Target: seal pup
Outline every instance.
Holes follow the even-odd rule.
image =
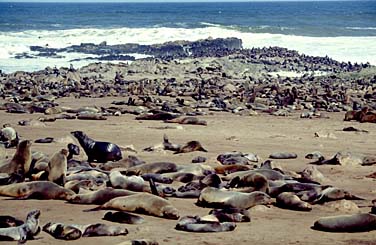
[[[109,201],[114,198],[124,196],[128,196],[133,195],[138,193],[136,192],[120,189],[115,189],[111,187],[107,187],[105,188],[100,190],[94,191],[92,191],[88,193],[80,194],[76,194],[71,196],[66,200],[70,203],[79,204],[92,204],[101,205]]]
[[[69,197],[75,194],[73,191],[64,188],[52,182],[46,181],[33,181],[31,182],[27,182],[11,184],[4,186],[0,186],[0,195],[5,196],[14,197],[20,199],[38,199],[42,200],[53,199],[65,200]]]
[[[69,153],[67,157],[67,160],[69,160],[73,158],[73,155],[77,155],[77,157],[80,153],[80,151],[79,146],[75,145],[76,144],[69,143],[67,146]]]
[[[321,218],[317,220],[314,224],[312,228],[316,230],[331,232],[364,232],[369,231],[376,230],[376,215],[367,213],[359,213],[361,214],[343,215],[333,216]]]
[[[144,218],[140,217],[142,216],[135,215],[127,212],[121,211],[117,211],[119,212],[108,212],[104,214],[103,220],[105,220],[113,222],[131,224],[141,224],[145,222]]]
[[[52,236],[57,239],[66,240],[75,240],[81,237],[109,236],[113,236],[126,235],[128,234],[128,230],[124,227],[112,226],[107,225],[98,223],[96,224],[80,225],[76,224],[68,224],[49,222],[43,226],[43,231],[44,231]]]
[[[171,143],[168,138],[166,134],[164,136],[163,142],[163,146],[164,150],[167,150],[174,151],[174,154],[185,153],[196,151],[200,151],[207,152],[207,150],[203,148],[203,147],[199,141],[190,141],[185,144],[186,145],[175,144]]]
[[[236,208],[240,208],[247,209],[252,207],[256,205],[269,204],[271,203],[271,199],[267,194],[263,192],[257,191],[250,193],[243,193],[232,191],[228,191],[222,190],[212,187],[207,187],[202,190],[200,195],[196,203],[197,206],[215,208],[229,208],[227,207]]]
[[[267,178],[263,175],[259,173],[255,172],[257,173],[251,173],[247,175],[245,175],[241,177],[237,176],[229,181],[229,184],[230,188],[246,188],[244,189],[240,189],[240,191],[244,192],[261,191],[267,193],[269,188],[269,182]]]
[[[25,223],[19,226],[13,227],[4,228],[0,228],[0,241],[17,241],[21,244],[26,242],[29,239],[33,239],[33,237],[37,235],[40,231],[39,222],[40,210],[35,210],[28,213]]]
[[[282,208],[293,210],[302,211],[311,211],[312,209],[311,205],[308,203],[301,200],[298,196],[293,193],[289,192],[283,192],[276,197],[276,206]]]
[[[51,158],[48,164],[48,168],[46,172],[48,173],[48,180],[62,186],[65,184],[65,180],[67,171],[67,161],[68,151],[65,149],[61,149],[61,150],[55,153]]]
[[[115,144],[108,142],[104,142],[96,141],[90,138],[84,133],[81,131],[74,131],[70,133],[79,141],[79,142],[88,157],[88,162],[91,162],[96,161],[100,163],[104,163],[108,161],[117,161],[121,159],[122,159],[122,154],[120,148]]]
[[[207,150],[203,148],[203,147],[199,141],[190,141],[188,142],[180,148],[179,147],[178,151],[174,152],[174,154],[187,153],[195,151],[209,152]]]
[[[232,222],[213,222],[201,221],[199,216],[183,216],[179,221],[175,227],[176,231],[177,230],[192,232],[221,232],[232,231],[236,228],[236,224]]]
[[[113,199],[96,208],[85,211],[95,211],[103,209],[113,209],[121,211],[137,212],[141,212],[146,214],[169,219],[178,219],[179,215],[178,210],[168,201],[158,196],[152,194],[146,193],[139,193],[141,194],[130,195],[132,196],[118,197]]]
[[[225,208],[223,209],[214,209],[209,212],[209,215],[213,215],[217,218],[219,222],[249,222],[251,221],[251,217],[249,211],[245,209],[233,208]]]
[[[0,218],[0,228],[14,227],[19,226],[23,224],[24,224],[24,222],[12,216],[6,215],[1,215]]]

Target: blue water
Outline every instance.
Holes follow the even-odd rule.
[[[19,70],[31,71],[55,65],[68,67],[72,60],[84,58],[83,54],[71,53],[59,54],[64,57],[43,57],[16,59],[17,54],[24,53],[30,56],[36,55],[29,50],[31,45],[45,46],[58,48],[90,42],[98,44],[105,41],[109,44],[119,44],[128,43],[151,44],[180,40],[193,41],[209,37],[216,38],[236,37],[242,39],[244,48],[278,46],[296,50],[301,53],[317,56],[328,56],[340,61],[367,62],[376,65],[376,0],[371,1],[355,1],[269,2],[175,3],[8,3],[0,2],[0,70],[8,72]],[[72,62],[75,67],[86,65],[89,61]]]
[[[62,30],[80,28],[116,28],[120,27],[139,28],[163,27],[178,28],[199,28],[211,24],[219,25],[226,28],[239,30],[243,32],[266,33],[323,37],[348,36],[376,36],[376,1],[346,1],[316,2],[274,2],[200,3],[0,3],[0,31],[53,30]]]

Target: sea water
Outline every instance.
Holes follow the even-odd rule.
[[[61,58],[50,58],[44,57],[15,59],[16,55],[21,53],[32,54],[29,47],[35,45],[59,48],[85,43],[93,43],[98,44],[105,41],[109,44],[123,44],[127,43],[152,44],[178,40],[186,40],[193,41],[210,37],[215,38],[237,37],[242,39],[244,48],[278,46],[296,50],[307,55],[320,56],[328,56],[340,61],[376,64],[376,1],[294,1],[290,2],[257,2],[157,3],[12,3],[0,2],[0,71],[11,72],[19,70],[30,71],[43,69],[47,66],[69,67],[70,62],[77,67],[96,61],[91,60],[71,61],[93,55],[74,53],[63,53]]]

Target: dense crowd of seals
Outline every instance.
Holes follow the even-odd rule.
[[[33,146],[30,140],[20,138],[13,125],[5,124],[0,133],[1,150],[5,156],[14,147],[15,151],[11,158],[0,157],[0,195],[18,199],[60,200],[75,204],[98,205],[85,211],[95,211],[104,209],[118,210],[104,214],[103,220],[119,223],[119,226],[109,226],[101,223],[87,224],[67,224],[56,221],[46,223],[42,230],[57,239],[74,240],[89,236],[104,236],[127,235],[128,231],[124,224],[142,225],[146,221],[135,213],[178,221],[175,230],[190,232],[231,232],[241,225],[236,223],[251,222],[250,209],[263,205],[304,212],[309,212],[324,204],[345,200],[357,207],[355,200],[365,203],[369,201],[342,188],[324,184],[325,176],[314,166],[326,164],[349,166],[362,166],[376,164],[376,158],[372,156],[363,156],[350,152],[338,152],[330,159],[317,152],[307,153],[306,158],[313,161],[299,173],[284,169],[270,159],[294,159],[298,157],[294,152],[271,152],[267,160],[263,162],[257,154],[234,151],[221,153],[217,157],[217,166],[207,163],[206,153],[212,150],[195,139],[182,144],[172,143],[166,134],[160,144],[151,146],[146,141],[144,151],[172,151],[173,155],[198,151],[203,155],[192,160],[192,164],[179,164],[169,161],[147,162],[135,156],[123,156],[122,148],[115,143],[92,139],[82,131],[69,132],[80,146],[70,143],[50,156],[32,150]],[[210,127],[209,123],[198,116],[219,112],[227,112],[245,116],[260,112],[284,117],[293,111],[303,111],[301,118],[321,117],[320,112],[343,112],[346,120],[356,120],[360,122],[375,122],[372,109],[376,109],[376,100],[374,67],[367,64],[354,64],[335,61],[327,57],[315,57],[303,55],[291,50],[275,47],[256,49],[243,49],[236,39],[222,41],[223,46],[212,50],[210,45],[221,40],[207,40],[195,47],[195,43],[172,44],[185,48],[189,45],[196,48],[194,55],[174,53],[172,58],[157,54],[163,46],[142,48],[155,51],[155,57],[135,61],[130,64],[93,64],[77,69],[67,68],[53,69],[47,68],[43,71],[0,74],[0,94],[5,102],[0,104],[0,110],[5,110],[9,113],[35,113],[41,116],[36,120],[21,120],[18,127],[60,120],[105,120],[125,113],[135,115],[135,120],[158,120],[166,123],[189,124],[193,127]],[[313,229],[334,232],[351,232],[375,230],[375,214],[360,213],[356,215],[325,217],[313,222]],[[0,217],[0,224],[8,224],[13,227],[0,227],[0,240],[15,240],[23,242],[38,235],[40,211],[32,211],[24,223],[11,216]],[[55,99],[68,96],[83,97],[118,96],[110,107],[89,107],[71,108],[60,106]],[[179,207],[169,202],[173,198],[187,198],[196,199],[196,206],[213,209],[205,216],[191,215],[180,217]],[[36,142],[49,144],[54,138],[44,138]],[[80,45],[79,49],[83,51],[98,45]],[[300,75],[292,77],[280,75],[287,71]],[[141,244],[156,244],[158,242],[140,239]],[[86,154],[87,159],[77,158],[81,151]]]
[[[298,156],[294,153],[282,152],[273,152],[268,160],[262,162],[252,153],[230,152],[219,154],[217,160],[223,166],[215,168],[204,163],[195,163],[191,165],[180,165],[170,162],[147,163],[134,157],[135,165],[127,163],[127,168],[109,168],[104,171],[100,168],[109,162],[120,163],[119,159],[108,157],[109,151],[95,152],[97,157],[89,157],[94,165],[86,165],[87,162],[74,159],[72,154],[68,162],[68,151],[79,152],[75,144],[69,143],[68,148],[57,151],[47,160],[42,153],[35,152],[31,153],[31,145],[29,140],[22,140],[9,163],[3,162],[1,170],[9,176],[0,182],[0,195],[19,199],[64,200],[73,204],[90,204],[99,206],[83,211],[95,211],[105,209],[115,210],[119,212],[107,212],[102,219],[122,224],[135,224],[142,225],[145,221],[142,217],[131,213],[139,213],[167,219],[178,220],[175,229],[188,232],[227,232],[235,230],[238,222],[251,222],[249,210],[256,206],[265,205],[298,211],[309,212],[319,205],[340,200],[366,200],[344,189],[319,183],[326,178],[316,168],[313,162],[300,172],[286,171],[276,164],[271,159],[275,158],[287,160]],[[80,225],[49,222],[43,226],[43,230],[55,238],[65,240],[75,240],[81,237],[127,235],[129,230],[121,226],[110,226],[100,223]],[[353,215],[326,217],[315,222],[312,228],[316,230],[348,232],[375,230],[375,215],[362,213]],[[21,228],[0,228],[0,238],[22,241],[33,238],[41,228],[26,228],[40,223],[34,223],[28,218],[24,224],[11,216],[2,216],[3,226],[13,226]],[[179,209],[170,203],[169,198],[197,198],[196,206],[214,209],[206,216],[200,217],[196,215],[179,217]],[[328,161],[318,152],[313,152],[306,155],[306,159],[317,159],[321,162]],[[110,146],[105,149],[118,149],[114,143],[106,142],[98,142]],[[345,160],[359,163],[357,158],[349,157]],[[170,184],[180,183],[180,187],[176,189]],[[341,159],[338,152],[333,159]],[[10,177],[15,174],[19,177],[14,180]],[[83,149],[88,145],[80,144]],[[38,212],[34,219],[40,217]],[[46,177],[41,180],[44,172]],[[67,163],[74,160],[74,164]],[[79,136],[85,135],[82,131]],[[103,160],[97,163],[98,158]],[[99,143],[92,140],[93,144]]]

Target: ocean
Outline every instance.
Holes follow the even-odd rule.
[[[96,61],[86,60],[73,62],[70,60],[87,57],[77,53],[65,53],[59,58],[29,58],[15,59],[16,55],[21,53],[32,54],[29,47],[35,45],[59,48],[82,43],[100,43],[105,41],[109,44],[135,43],[144,44],[154,44],[177,40],[196,40],[210,37],[214,38],[237,37],[242,39],[244,48],[278,46],[296,50],[307,55],[328,56],[340,61],[376,64],[376,1],[365,1],[259,2],[183,3],[14,3],[0,2],[0,70],[5,72],[42,70],[47,66],[68,67],[71,62],[76,68]]]

